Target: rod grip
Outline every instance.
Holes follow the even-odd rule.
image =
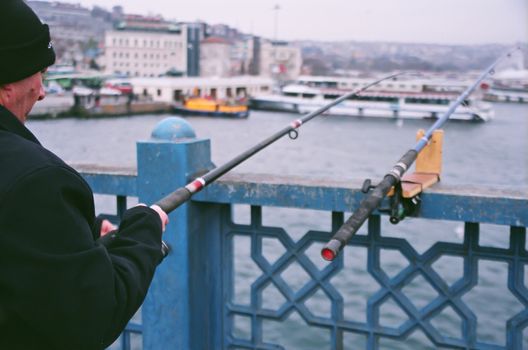
[[[368,218],[373,211],[377,209],[383,199],[391,188],[396,182],[396,178],[387,174],[380,184],[373,190],[367,196],[360,204],[359,208],[351,216],[338,230],[329,242],[322,250],[321,254],[324,259],[329,261],[333,260],[359,229]]]
[[[191,193],[186,187],[181,187],[155,203],[157,205],[164,211],[168,214],[185,202],[191,197]]]
[[[167,257],[171,250],[170,246],[164,241],[162,239],[161,246],[161,253],[162,251],[163,258]]]
[[[405,172],[412,164],[415,160],[417,156],[417,152],[411,148],[402,156],[398,162],[376,187],[362,200],[357,210],[353,214],[338,230],[329,242],[325,246],[321,252],[322,257],[326,260],[332,261],[359,229],[367,219],[373,211],[377,209],[392,187],[398,183]]]
[[[402,176],[405,171],[409,169],[416,159],[418,155],[418,152],[414,149],[409,149],[401,158],[397,164],[396,163],[395,167],[400,166],[398,165],[402,163],[406,165],[406,169],[403,170]]]

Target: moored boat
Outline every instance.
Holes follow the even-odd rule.
[[[460,87],[450,84],[426,84],[420,81],[409,80],[405,81],[389,82],[363,92],[331,108],[325,114],[336,115],[375,118],[416,119],[437,118],[447,111],[451,102],[457,98]],[[280,94],[255,96],[250,99],[250,108],[255,109],[302,113],[313,112],[330,101],[356,88],[366,85],[366,80],[361,79],[328,78],[316,77],[301,77],[296,83],[284,86]],[[487,121],[493,118],[494,112],[491,104],[473,99],[469,99],[452,114],[451,118],[456,120],[475,121]]]
[[[491,84],[484,84],[486,89],[484,96],[484,100],[488,101],[497,102],[528,103],[528,70],[506,70],[496,74],[491,80]]]
[[[235,118],[247,118],[249,115],[249,110],[247,105],[238,101],[220,100],[208,98],[196,97],[192,97],[184,100],[183,103],[177,103],[173,105],[173,112],[184,115],[205,116]]]

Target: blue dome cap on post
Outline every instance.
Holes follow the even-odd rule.
[[[151,134],[151,138],[170,141],[174,141],[184,139],[192,139],[196,138],[195,132],[190,123],[188,123],[185,119],[178,117],[170,117],[164,119],[157,124]]]

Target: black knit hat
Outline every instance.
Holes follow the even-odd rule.
[[[0,84],[15,82],[26,78],[51,65],[55,62],[55,54],[51,43],[49,29],[47,25],[43,24],[29,6],[22,0],[0,0]]]

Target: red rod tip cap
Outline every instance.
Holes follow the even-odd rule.
[[[327,248],[323,248],[321,252],[322,258],[328,261],[332,261],[334,260],[336,255],[331,249]]]

